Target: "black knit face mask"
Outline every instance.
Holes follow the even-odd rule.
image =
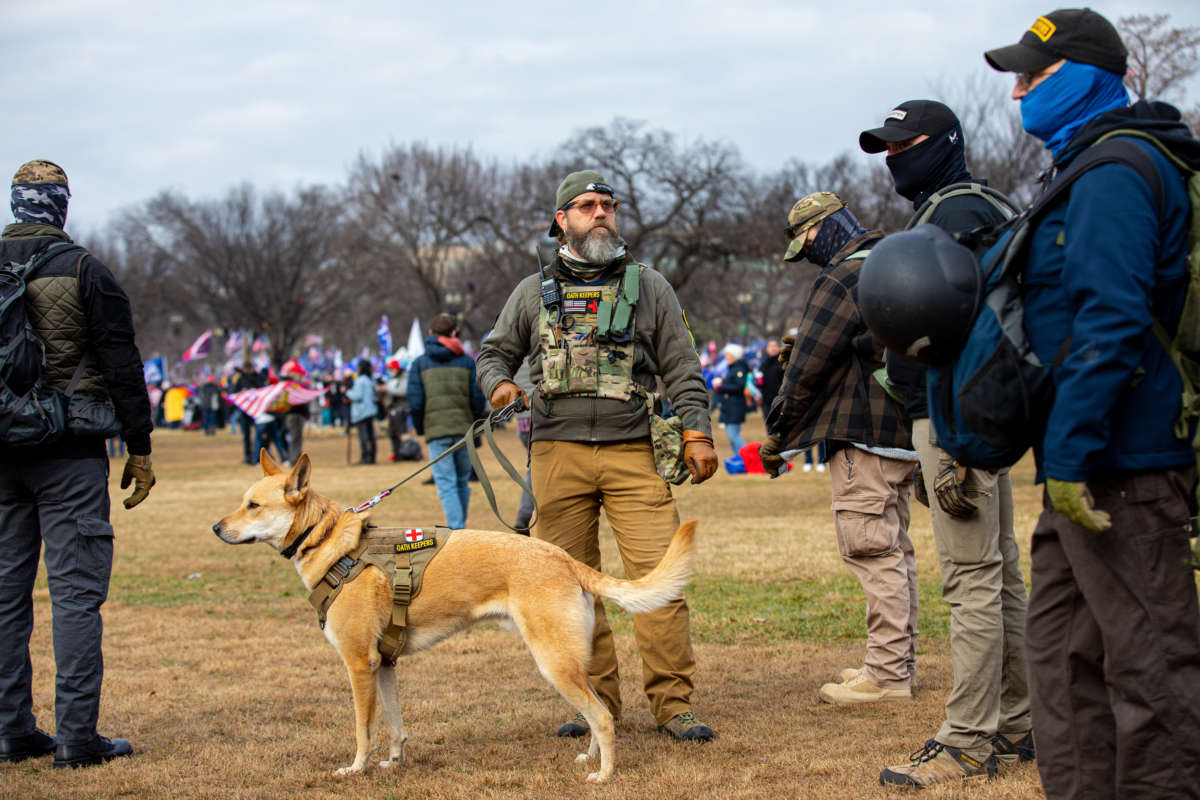
[[[964,145],[961,130],[956,126],[950,130],[901,152],[886,157],[886,164],[892,175],[897,193],[914,203],[919,195],[932,192],[952,181],[957,176],[966,171]]]

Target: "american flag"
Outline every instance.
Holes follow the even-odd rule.
[[[241,330],[235,330],[230,334],[225,343],[224,350],[226,356],[231,357],[238,353],[242,347],[243,333]]]
[[[183,355],[181,359],[181,363],[186,363],[195,359],[206,358],[210,352],[212,340],[212,330],[206,330],[188,349]]]
[[[288,380],[260,388],[246,390],[229,395],[228,399],[232,404],[252,418],[264,413],[280,400],[290,406],[302,405],[322,395],[326,389],[314,389],[295,381]]]

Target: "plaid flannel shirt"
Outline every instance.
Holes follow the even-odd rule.
[[[768,433],[783,442],[783,449],[801,449],[825,440],[852,442],[872,446],[911,449],[911,440],[901,418],[900,408],[871,376],[883,363],[883,347],[875,342],[860,315],[857,303],[857,285],[863,259],[845,259],[858,250],[871,249],[883,236],[874,230],[848,242],[817,278],[797,332],[796,341],[783,381],[767,420]]]

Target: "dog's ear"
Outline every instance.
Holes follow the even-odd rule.
[[[260,464],[263,470],[264,476],[271,476],[279,474],[283,471],[280,468],[271,458],[268,453],[267,448],[263,447],[260,451]]]
[[[284,486],[284,496],[286,501],[293,504],[298,504],[304,500],[307,494],[311,469],[309,458],[306,453],[301,455],[288,477]]]

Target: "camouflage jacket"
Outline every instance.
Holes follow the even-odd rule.
[[[647,267],[641,274],[635,320],[633,378],[639,384],[653,393],[660,378],[673,408],[681,418],[685,429],[711,434],[707,394],[693,340],[672,287],[661,274]],[[536,391],[531,396],[533,419],[532,441],[624,442],[650,436],[646,402],[636,396],[626,401],[595,397],[566,397],[546,398]],[[482,343],[477,362],[477,380],[486,398],[502,381],[512,380],[523,359],[530,355],[530,378],[536,386],[542,379],[542,347],[539,339],[540,275],[534,274],[521,281],[507,300],[488,338]],[[564,286],[581,284],[563,270],[558,258],[551,267]],[[625,260],[613,262],[604,278],[624,269]]]
[[[853,252],[873,247],[883,236],[874,230],[847,243],[817,278],[797,332],[797,339],[779,391],[767,419],[768,432],[784,442],[784,449],[805,448],[822,441],[840,441],[887,448],[911,448],[911,440],[902,422],[900,409],[872,376],[872,372],[882,366],[883,348],[872,338],[858,311],[857,286],[863,259],[846,259]]]

